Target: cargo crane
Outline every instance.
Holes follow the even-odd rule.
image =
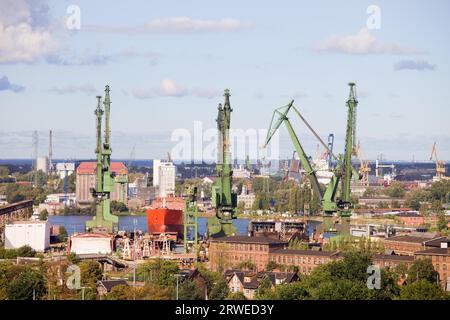
[[[97,156],[97,167],[96,172],[97,174],[96,187],[91,189],[92,194],[96,204],[96,214],[93,219],[86,222],[86,228],[94,232],[114,232],[118,223],[118,217],[111,214],[110,207],[110,197],[114,187],[115,179],[114,175],[111,172],[111,155],[112,151],[110,145],[110,129],[109,125],[110,115],[110,105],[111,103],[109,94],[110,90],[107,84],[105,88],[104,111],[101,107],[101,96],[97,96],[97,107],[95,111],[96,119],[96,132],[97,142],[95,152]],[[104,142],[102,143],[101,131],[102,119],[103,114],[105,114],[105,119]]]
[[[231,158],[229,134],[231,113],[233,111],[230,105],[230,94],[229,89],[225,89],[224,94],[225,100],[223,105],[219,104],[217,121],[218,135],[218,155],[216,167],[217,178],[212,188],[212,203],[215,210],[215,217],[208,219],[208,237],[214,237],[227,236],[236,234],[236,229],[232,223],[232,220],[237,218],[237,194],[232,191],[232,177]]]
[[[357,156],[360,161],[359,173],[363,176],[361,181],[363,186],[369,186],[369,175],[371,171],[370,165],[370,161],[368,160],[364,161],[364,158],[361,149],[360,144],[359,140],[357,145],[356,152]]]
[[[445,164],[443,160],[439,160],[438,155],[436,143],[435,141],[432,148],[431,156],[430,154],[430,160],[433,160],[433,156],[434,156],[436,165],[436,176],[432,179],[435,181],[439,181],[445,179],[445,180],[449,180],[450,178],[445,176]]]
[[[319,197],[324,215],[327,221],[324,220],[324,224],[330,224],[329,218],[335,213],[338,212],[341,218],[342,228],[342,232],[349,233],[349,222],[350,210],[353,206],[350,196],[350,181],[352,177],[362,178],[353,167],[351,163],[351,158],[356,147],[355,142],[356,109],[358,102],[355,95],[354,83],[349,83],[350,89],[349,98],[347,101],[348,114],[346,136],[346,142],[344,155],[335,156],[324,142],[304,118],[299,111],[293,104],[294,100],[284,107],[278,108],[274,111],[264,146],[266,147],[277,130],[284,123],[294,144],[296,150],[306,175],[310,182],[314,193]],[[297,136],[287,115],[291,108],[295,112],[334,159],[338,161],[330,182],[324,192],[319,183],[315,172]],[[340,182],[341,184],[340,192],[338,197],[338,188]],[[278,115],[278,119],[274,118]]]

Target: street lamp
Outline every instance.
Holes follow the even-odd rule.
[[[177,278],[176,293],[176,300],[179,300],[179,278],[183,275],[179,274],[174,274],[176,275],[172,275]]]

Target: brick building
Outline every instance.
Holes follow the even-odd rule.
[[[298,267],[299,273],[304,274],[310,274],[314,269],[320,265],[325,264],[338,259],[342,258],[342,256],[338,251],[330,252],[326,251],[308,250],[299,250],[283,248],[275,248],[270,250],[269,261],[272,261],[278,264],[289,266],[294,266]]]
[[[417,259],[426,258],[430,259],[435,269],[439,275],[439,280],[441,285],[445,290],[450,291],[450,238],[446,238],[438,240],[434,240],[432,244],[434,246],[431,248],[415,252],[415,258]],[[439,247],[435,247],[437,242],[441,243]]]
[[[93,200],[91,189],[96,187],[96,162],[81,162],[76,171],[76,196],[77,204],[81,206],[88,206]],[[111,196],[111,201],[119,201],[125,203],[127,202],[127,196],[128,192],[127,187],[127,183],[122,184],[118,182],[119,180],[128,181],[128,170],[123,162],[111,162],[111,171],[115,176],[116,181]]]
[[[384,240],[384,244],[386,251],[393,252],[397,255],[414,255],[415,252],[423,250],[427,248],[431,248],[436,246],[436,240],[440,240],[446,237],[432,236],[427,237],[423,235],[400,235],[387,238]]]
[[[399,265],[402,264],[409,268],[413,262],[414,260],[414,256],[406,255],[393,255],[379,254],[375,254],[373,257],[373,264],[376,265],[380,266],[382,268],[391,267],[389,268],[394,268]]]
[[[340,258],[342,256],[337,252],[330,252],[311,250],[301,250],[289,249],[287,242],[263,236],[256,237],[240,236],[232,236],[213,239],[210,241],[209,252],[210,269],[216,270],[232,268],[243,262],[249,262],[253,263],[258,271],[264,271],[270,260],[278,264],[298,267],[299,272],[303,274],[308,274],[318,266]]]
[[[242,262],[250,261],[256,266],[257,270],[264,270],[269,260],[269,250],[276,248],[281,248],[287,246],[287,242],[266,237],[231,236],[229,237],[224,237],[211,239],[208,252],[210,265],[211,269],[216,270],[222,269],[223,270],[231,268]]]

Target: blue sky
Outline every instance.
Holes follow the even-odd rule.
[[[292,99],[324,139],[332,131],[336,136],[336,149],[342,151],[346,117],[345,101],[348,95],[348,81],[356,82],[359,102],[357,132],[365,156],[374,159],[381,153],[388,159],[428,159],[433,141],[437,142],[441,159],[450,159],[450,136],[448,128],[450,92],[450,42],[449,1],[234,1],[131,1],[123,3],[107,1],[50,1],[0,0],[0,158],[22,158],[31,156],[32,130],[40,132],[39,154],[47,153],[47,131],[54,130],[54,157],[92,158],[95,141],[94,114],[96,95],[101,94],[105,84],[111,85],[112,113],[111,118],[113,153],[114,157],[128,157],[134,144],[136,158],[163,157],[173,146],[169,136],[177,128],[193,129],[193,121],[202,121],[205,128],[214,126],[218,103],[223,102],[222,89],[231,88],[232,126],[236,128],[267,128],[274,108],[286,104]],[[80,10],[80,30],[68,30],[66,25],[68,5],[77,5]],[[380,29],[367,29],[367,7],[377,5],[381,12]],[[310,154],[314,153],[316,143],[299,122],[296,127]],[[284,158],[292,153],[292,146],[287,139],[282,139],[280,153]]]

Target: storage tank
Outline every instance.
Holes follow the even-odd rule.
[[[47,174],[48,170],[48,158],[46,157],[38,157],[36,161],[36,170],[38,171],[40,170]]]

